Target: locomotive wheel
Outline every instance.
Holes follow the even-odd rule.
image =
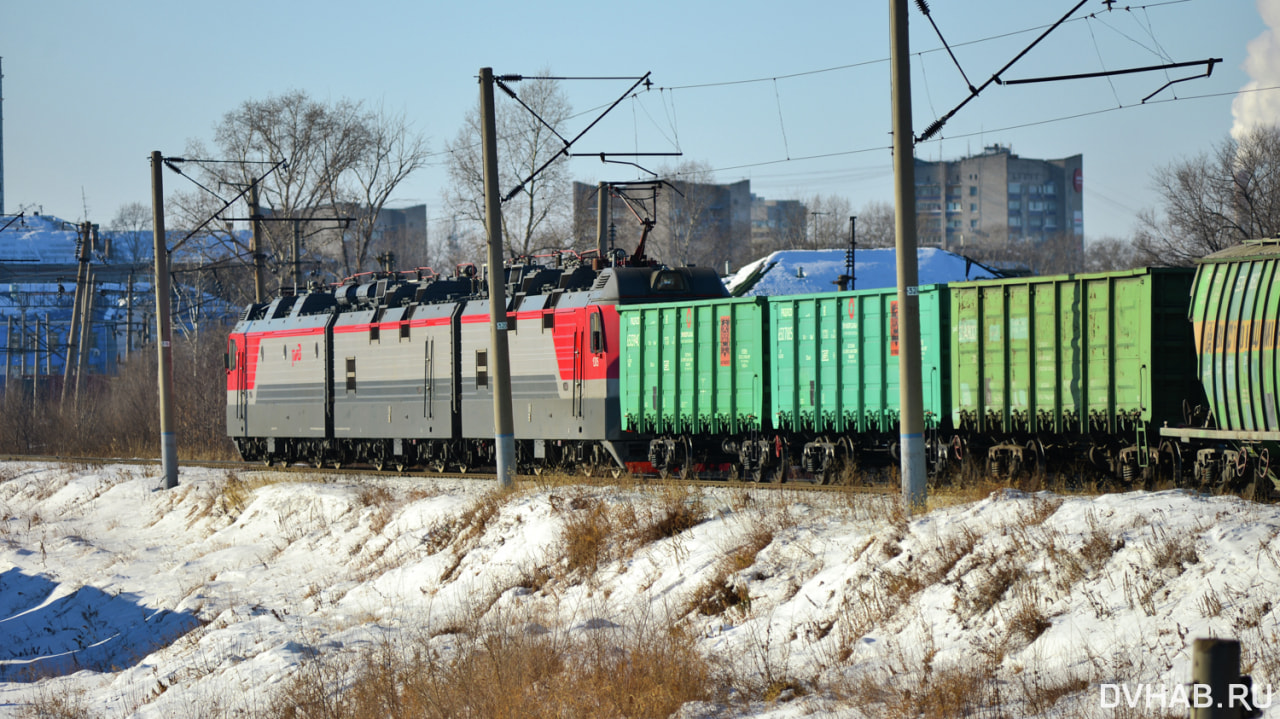
[[[730,462],[728,470],[726,474],[726,481],[733,482],[739,481],[742,477],[742,468],[739,462]]]
[[[375,457],[377,458],[372,459],[371,464],[375,470],[380,472],[384,470],[386,466],[386,462],[384,458],[380,457]]]

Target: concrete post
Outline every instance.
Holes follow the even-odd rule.
[[[890,0],[892,121],[895,186],[898,316],[897,329],[899,349],[900,393],[900,461],[903,499],[911,510],[921,510],[925,507],[927,470],[925,455],[918,289],[917,235],[914,186],[914,139],[912,123],[908,29],[908,0]]]
[[[496,127],[496,114],[493,89],[494,81],[491,68],[482,68],[480,72],[481,96],[481,127],[483,151],[486,221],[488,233],[488,280],[490,311],[491,343],[493,354],[495,443],[498,479],[503,489],[512,486],[515,463],[515,455],[508,344],[504,268],[502,258],[503,241],[500,191],[498,185],[498,173]]]
[[[169,261],[166,243],[163,203],[162,160],[160,151],[152,151],[151,162],[153,190],[153,218],[157,331],[159,408],[160,412],[161,463],[167,489],[177,488],[178,471],[176,444],[176,436],[173,430],[172,366],[171,349]]]

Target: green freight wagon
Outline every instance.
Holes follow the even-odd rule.
[[[1120,479],[1131,480],[1151,468],[1158,426],[1181,422],[1183,402],[1198,395],[1191,330],[1185,320],[1193,272],[1182,268],[1152,268],[1120,272],[951,283],[952,421],[973,452],[986,448],[988,469],[995,475],[1030,468],[1053,458],[1083,456]]]
[[[650,444],[649,460],[663,476],[676,467],[686,477],[699,466],[728,464],[732,472],[758,473],[770,467],[768,459],[738,463],[739,448],[745,441],[760,449],[767,416],[768,384],[765,337],[766,299],[753,297],[619,307],[621,346],[619,381],[620,409],[624,431],[655,435]]]
[[[897,290],[891,289],[769,297],[771,385],[774,426],[790,434],[793,446],[803,447],[801,463],[805,470],[828,482],[847,461],[860,456],[859,462],[896,458],[900,429],[900,383],[897,328]],[[951,413],[949,316],[951,309],[947,285],[920,286],[919,302],[924,413],[931,469],[939,469],[937,461],[948,456],[942,424],[950,425]]]
[[[1277,348],[1277,317],[1280,313],[1280,239],[1252,241],[1207,256],[1199,261],[1188,312],[1198,360],[1194,372],[1206,393],[1207,410],[1194,415],[1186,427],[1162,428],[1161,435],[1180,440],[1179,447],[1194,466],[1193,476],[1204,486],[1232,485],[1246,489],[1257,480],[1272,479],[1254,486],[1259,496],[1269,493],[1276,478],[1270,459],[1280,448],[1280,421],[1277,389],[1280,385]]]

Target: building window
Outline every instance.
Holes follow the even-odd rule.
[[[969,208],[970,212],[976,212],[977,210],[977,204],[975,203],[970,203],[970,204]]]
[[[975,186],[970,186],[969,189],[969,195],[972,196],[976,196],[977,194],[977,187]]]
[[[1021,217],[1016,215],[1008,217],[1008,223],[1010,227],[1021,227]]]
[[[1008,184],[1008,195],[1020,195],[1022,192],[1021,183],[1017,182],[1012,182]]]
[[[1021,204],[1020,200],[1009,200],[1008,204],[1008,208],[1010,212],[1021,212]]]
[[[1043,193],[1047,195],[1056,195],[1056,185],[1051,181],[1045,184],[1043,188]]]
[[[979,225],[979,224],[978,220],[974,219],[970,221],[970,229],[977,229]]]
[[[946,208],[948,212],[960,212],[962,208],[961,203],[956,201],[947,202]]]

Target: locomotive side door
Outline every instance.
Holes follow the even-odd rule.
[[[581,317],[575,325],[573,338],[572,385],[572,396],[571,400],[572,416],[582,417],[583,396],[584,354],[582,350],[583,338],[584,333],[580,325]]]
[[[246,348],[241,343],[247,341],[247,335],[239,340],[235,337],[229,338],[228,357],[229,365],[228,369],[234,392],[235,417],[234,430],[238,436],[247,436],[247,357]]]

